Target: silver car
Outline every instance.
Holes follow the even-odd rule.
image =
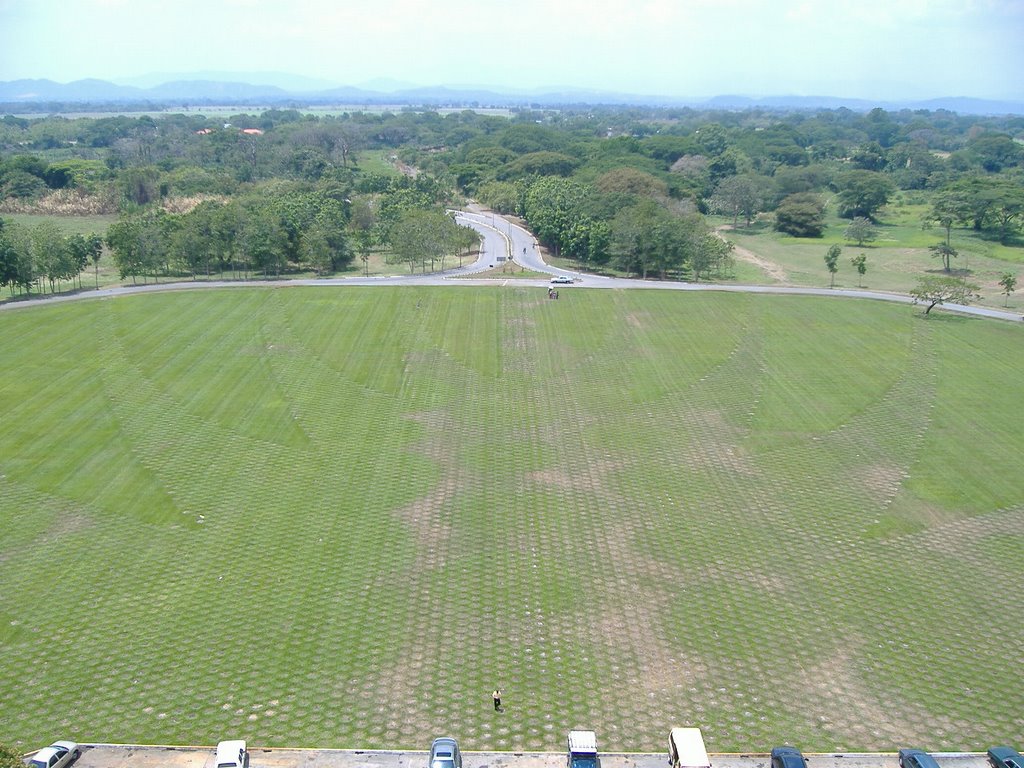
[[[461,753],[455,738],[443,737],[434,740],[431,747],[429,764],[428,768],[462,768],[462,762]]]

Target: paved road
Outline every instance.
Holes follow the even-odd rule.
[[[573,287],[619,288],[642,288],[691,291],[719,291],[748,293],[835,296],[870,299],[910,304],[915,303],[911,297],[897,294],[858,290],[776,286],[731,285],[653,281],[597,276],[554,267],[544,262],[537,241],[529,231],[504,217],[477,209],[460,213],[459,220],[483,233],[501,232],[509,242],[514,261],[533,271],[570,277],[579,282]],[[950,311],[979,316],[1020,322],[1024,319],[1021,315],[1001,310],[952,304],[945,304],[943,308]]]
[[[477,230],[482,236],[483,246],[477,260],[470,264],[436,273],[384,276],[252,281],[192,281],[117,287],[0,304],[0,310],[86,298],[101,298],[157,291],[264,286],[397,285],[433,285],[494,286],[499,280],[471,277],[498,265],[498,256],[508,256],[525,268],[538,272],[572,277],[577,283],[559,288],[620,288],[689,291],[718,291],[744,293],[804,295],[858,298],[912,304],[912,297],[897,294],[856,290],[777,286],[689,283],[603,277],[554,267],[544,262],[537,241],[529,231],[505,217],[470,206],[470,210],[455,212],[456,220]],[[951,312],[1024,323],[1020,314],[982,307],[945,304],[941,308]],[[511,279],[506,284],[545,286],[549,284],[547,280]]]
[[[263,749],[250,745],[250,768],[422,768],[427,768],[427,752],[293,749]],[[127,745],[82,745],[83,756],[74,764],[74,768],[214,768],[214,747],[146,747]],[[567,756],[563,753],[463,752],[464,768],[565,768]],[[809,768],[900,768],[895,753],[806,754]],[[601,756],[601,768],[667,768],[667,753],[608,753]],[[712,768],[768,768],[767,754],[711,754]],[[941,768],[989,768],[983,753],[934,753]]]

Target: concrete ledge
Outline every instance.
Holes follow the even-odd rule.
[[[249,768],[427,768],[428,751],[330,749],[263,747],[249,745]],[[214,768],[214,745],[199,746],[98,744],[80,744],[82,755],[73,768]],[[463,752],[463,768],[565,768],[566,756],[563,752],[471,752]],[[805,753],[810,768],[899,768],[897,753]],[[600,753],[601,768],[668,768],[667,752],[661,753]],[[769,768],[769,753],[714,753],[710,755],[713,768]],[[942,768],[988,768],[986,754],[981,752],[932,753]]]

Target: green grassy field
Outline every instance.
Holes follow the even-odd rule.
[[[114,215],[62,216],[35,214],[3,213],[0,217],[8,221],[30,227],[43,222],[53,222],[65,235],[78,234],[88,235],[95,234],[105,237],[110,225],[117,222],[118,217]]]
[[[763,750],[785,740],[809,750],[983,749],[1021,734],[1024,586],[1024,334],[1021,327],[866,301],[575,289],[551,303],[535,288],[293,288],[177,292],[0,311],[0,740],[36,746],[60,735],[90,741],[208,744],[231,735],[253,744],[424,749],[432,736],[450,732],[467,749],[559,749],[570,727],[594,728],[605,750],[662,750],[670,726],[699,724],[712,751]],[[493,713],[489,692],[502,686],[506,713]]]
[[[402,174],[390,158],[392,153],[379,150],[363,150],[355,153],[354,158],[356,167],[365,174],[371,173],[386,176],[398,176]]]
[[[863,288],[907,294],[924,274],[942,274],[942,263],[928,250],[929,246],[944,240],[945,230],[936,226],[924,230],[921,223],[928,206],[908,204],[894,205],[883,209],[876,227],[878,239],[861,247],[843,237],[849,221],[832,215],[827,218],[827,228],[823,237],[818,239],[796,238],[772,231],[766,223],[723,233],[730,241],[761,258],[776,269],[774,274],[737,255],[736,283],[761,284],[783,283],[793,285],[821,287],[830,285],[823,257],[831,244],[838,244],[843,247],[834,284],[841,288]],[[1006,297],[998,283],[1001,276],[1008,272],[1024,278],[1024,248],[1005,246],[965,229],[953,229],[951,243],[960,253],[951,263],[953,273],[979,285],[982,297],[976,302],[985,306],[1017,310],[1024,307],[1024,301],[1019,292]],[[867,272],[861,280],[850,259],[861,254],[867,256]],[[731,220],[716,216],[711,220],[718,225],[731,224]]]

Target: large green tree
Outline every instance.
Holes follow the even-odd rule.
[[[268,276],[272,274],[277,277],[287,266],[292,247],[289,230],[278,212],[270,204],[255,199],[243,208],[238,236],[238,247],[247,266]]]
[[[66,238],[55,223],[51,221],[42,221],[32,227],[31,236],[33,259],[40,277],[48,281],[51,293],[55,292],[60,281],[68,280],[78,273],[77,264]]]
[[[926,316],[936,306],[948,303],[966,305],[978,297],[979,286],[950,276],[927,275],[920,278],[917,285],[910,292],[915,304],[919,303],[927,305],[925,311]]]
[[[944,242],[941,242],[928,247],[934,257],[940,259],[944,269],[947,273],[951,271],[951,259],[958,256],[958,252],[956,249]]]
[[[766,177],[751,173],[726,177],[720,181],[709,201],[709,205],[715,212],[733,216],[733,227],[737,225],[739,216],[743,215],[747,227],[749,227],[755,215],[764,209],[770,196],[770,182]]]
[[[522,177],[539,176],[567,176],[578,166],[578,161],[571,156],[561,153],[545,151],[541,151],[524,155],[512,161],[503,167],[497,174],[498,180],[508,180]]]
[[[408,264],[413,273],[418,264],[425,273],[429,261],[432,269],[438,260],[443,270],[446,257],[457,253],[462,241],[459,227],[445,211],[437,210],[410,210],[403,215],[391,230],[391,247],[396,260]]]
[[[9,286],[12,297],[17,288],[29,293],[38,276],[33,256],[33,250],[31,236],[29,230],[21,225],[0,220],[4,224],[0,229],[0,281]]]
[[[998,227],[1000,243],[1005,244],[1018,225],[1024,214],[1024,177],[1016,181],[1005,179],[999,179],[994,185],[993,191],[995,196],[991,212],[991,218]]]
[[[377,217],[375,207],[375,200],[370,196],[363,195],[356,198],[351,205],[349,227],[353,235],[355,249],[364,265],[364,272],[368,275],[370,255],[376,240],[375,234],[377,222]]]
[[[838,193],[838,214],[845,218],[865,217],[873,220],[877,211],[887,204],[895,190],[892,181],[882,173],[864,170],[854,170],[841,175],[836,182]]]
[[[195,275],[201,272],[209,276],[215,271],[220,271],[229,263],[235,232],[231,219],[225,206],[217,201],[204,201],[186,215],[182,216],[172,236],[170,244],[172,265],[179,271]]]
[[[951,230],[955,224],[968,220],[971,214],[970,204],[967,195],[961,188],[949,187],[939,192],[933,199],[932,206],[927,216],[927,220],[938,222],[946,232],[945,242],[947,246],[951,245]]]
[[[106,240],[111,250],[121,278],[131,277],[134,284],[139,277],[155,276],[167,267],[169,252],[169,239],[168,234],[172,221],[164,212],[151,210],[128,216],[124,216],[109,228]]]
[[[1009,135],[1004,133],[986,132],[971,140],[968,145],[968,150],[986,172],[997,173],[1005,168],[1017,166],[1024,162],[1024,149]]]
[[[589,186],[573,180],[556,177],[545,177],[534,182],[527,190],[524,201],[524,214],[528,224],[541,242],[554,250],[557,256],[564,250],[569,250],[565,255],[577,258],[586,257],[587,251],[580,249],[584,241],[580,236],[581,222],[591,220],[588,206],[593,194]]]
[[[871,242],[875,240],[877,236],[877,231],[871,221],[865,217],[858,216],[853,219],[847,227],[844,234],[845,240],[856,242],[859,247],[863,247],[865,243]]]
[[[665,279],[671,271],[679,271],[688,265],[698,245],[704,245],[700,239],[709,233],[697,215],[679,216],[652,200],[644,200],[636,205],[624,209],[617,214],[611,225],[610,250],[613,262],[617,267],[646,279],[651,272],[655,272],[661,279]]]
[[[934,207],[935,217],[947,230],[947,241],[950,228],[955,223],[968,224],[976,231],[982,231],[990,219],[992,209],[998,199],[997,184],[994,179],[977,175],[971,175],[959,179],[941,190],[937,196]]]
[[[608,171],[597,178],[594,183],[595,189],[603,195],[617,200],[628,200],[632,203],[643,197],[662,199],[669,197],[669,187],[667,183],[651,174],[635,168],[627,167],[619,167]]]
[[[777,207],[774,228],[778,231],[798,237],[820,237],[825,229],[824,214],[824,205],[819,195],[812,193],[797,193],[787,196]]]
[[[94,233],[86,235],[75,233],[68,238],[67,243],[71,256],[75,263],[78,276],[92,262],[95,272],[96,285],[98,289],[98,265],[102,255],[103,245],[102,237]],[[79,279],[79,286],[81,289],[81,283]]]
[[[23,271],[28,265],[31,272],[32,254],[28,239],[20,236],[20,227],[0,219],[0,284],[7,286],[10,290],[10,295],[14,296],[14,289],[20,287],[26,287],[23,277]],[[35,279],[34,275],[27,285],[31,286]]]
[[[694,281],[698,282],[704,277],[710,275],[721,277],[731,274],[734,262],[732,255],[735,245],[704,227],[694,227],[690,236],[689,261],[690,271]]]

